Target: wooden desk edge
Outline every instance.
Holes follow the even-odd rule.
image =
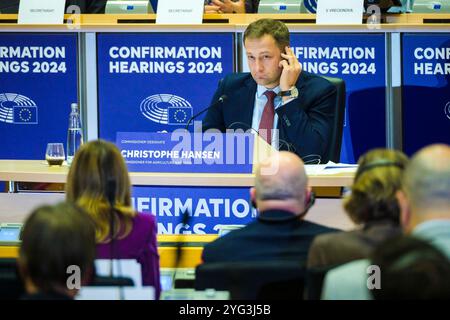
[[[168,31],[177,29],[181,32],[184,29],[199,30],[211,28],[226,29],[232,30],[240,26],[245,26],[258,19],[265,18],[273,18],[283,21],[290,26],[305,26],[309,28],[313,27],[319,29],[334,27],[345,28],[349,30],[354,30],[363,28],[367,29],[367,24],[355,25],[318,25],[314,23],[316,18],[316,14],[203,14],[203,24],[195,25],[156,25],[156,14],[92,14],[72,15],[66,14],[64,19],[73,21],[72,23],[60,25],[20,25],[15,22],[18,18],[18,14],[0,14],[0,30],[9,28],[22,29],[47,29],[50,31],[85,31],[95,28],[105,29],[118,27],[123,28],[147,29],[150,27]],[[385,23],[380,24],[381,30],[387,29],[391,29],[394,24],[396,28],[423,27],[430,27],[434,29],[436,25],[449,25],[449,23],[435,23],[441,21],[446,21],[450,19],[450,14],[444,13],[417,14],[413,13],[406,13],[404,14],[383,14],[381,19],[384,19]],[[428,19],[431,23],[427,23]]]
[[[254,174],[232,174],[186,173],[156,173],[130,172],[131,184],[135,186],[185,186],[208,187],[250,187],[254,185]],[[65,183],[67,178],[68,171],[68,167],[57,167],[53,168],[41,165],[42,161],[38,160],[0,160],[0,181],[29,182],[56,183]],[[344,173],[345,174],[327,175],[308,175],[309,185],[313,187],[344,187],[352,184],[354,174]]]

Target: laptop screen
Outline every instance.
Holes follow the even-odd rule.
[[[20,240],[20,236],[21,228],[17,227],[11,227],[4,226],[0,227],[0,242],[11,242],[18,241]]]

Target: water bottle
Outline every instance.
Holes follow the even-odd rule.
[[[69,121],[67,141],[67,161],[68,165],[70,165],[76,152],[83,143],[83,137],[81,121],[80,114],[78,108],[78,103],[71,103],[71,112],[69,117]]]

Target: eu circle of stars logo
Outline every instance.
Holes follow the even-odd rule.
[[[181,123],[185,123],[187,119],[187,113],[182,109],[177,109],[174,115],[174,118],[176,122]]]
[[[31,121],[32,118],[32,114],[30,110],[26,108],[24,108],[20,110],[19,115],[21,121],[23,122],[27,122]]]

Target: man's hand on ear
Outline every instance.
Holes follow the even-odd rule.
[[[285,47],[285,53],[281,53],[283,60],[280,61],[280,66],[283,70],[280,79],[280,88],[282,91],[286,91],[296,84],[297,80],[300,75],[302,70],[301,65],[298,60],[294,53],[290,47]]]

